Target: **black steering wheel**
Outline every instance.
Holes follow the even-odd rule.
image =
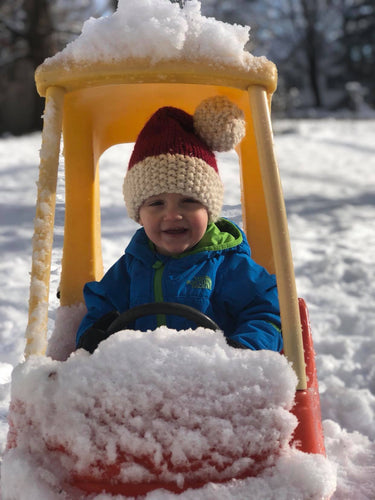
[[[148,303],[133,307],[118,316],[109,326],[106,331],[108,336],[127,328],[128,324],[141,317],[160,314],[181,316],[193,322],[198,326],[213,330],[220,330],[220,327],[209,317],[195,308],[183,304],[168,302],[157,302],[155,303]]]

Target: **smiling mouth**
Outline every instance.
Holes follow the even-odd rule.
[[[185,228],[171,228],[163,231],[163,233],[170,235],[178,235],[183,234],[187,232],[187,229]]]

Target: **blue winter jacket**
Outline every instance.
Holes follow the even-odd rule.
[[[163,301],[181,303],[194,307],[212,318],[220,327],[227,338],[247,348],[280,351],[282,347],[279,307],[275,277],[253,261],[250,256],[250,248],[243,232],[233,223],[225,219],[221,219],[214,224],[210,224],[202,239],[194,249],[177,257],[164,256],[156,253],[143,228],[136,232],[123,255],[108,271],[100,282],[88,282],[84,288],[84,296],[88,312],[82,321],[77,334],[77,342],[82,334],[97,320],[108,312],[115,310],[121,313],[132,307],[146,303]],[[192,322],[182,317],[158,315],[136,319],[133,329],[142,331],[153,330],[161,324],[166,324],[170,329],[181,330],[197,327]]]

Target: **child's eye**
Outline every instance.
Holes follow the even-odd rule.
[[[199,201],[193,198],[186,198],[182,201],[185,203],[199,203]]]
[[[153,200],[148,203],[148,206],[152,207],[161,206],[163,205],[163,201],[161,200]]]

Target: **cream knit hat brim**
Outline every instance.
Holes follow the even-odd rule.
[[[123,186],[123,193],[129,217],[139,223],[139,211],[146,198],[164,193],[177,193],[190,196],[200,201],[207,209],[210,223],[216,221],[220,215],[223,202],[223,185],[219,176],[215,170],[202,159],[178,154],[171,154],[167,153],[156,156],[150,156],[135,164],[126,174]]]

